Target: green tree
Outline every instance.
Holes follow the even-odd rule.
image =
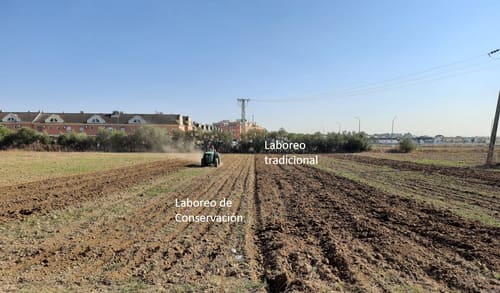
[[[84,133],[76,133],[70,132],[72,133],[67,133],[59,135],[57,139],[57,144],[64,148],[65,150],[78,151],[86,151],[91,148],[93,143],[93,138],[89,137]]]
[[[129,141],[128,137],[124,131],[113,131],[109,137],[109,142],[111,151],[118,152],[122,152],[129,151]]]
[[[264,151],[265,141],[267,138],[267,132],[260,130],[256,129],[253,129],[249,130],[243,135],[242,144],[241,148],[243,152],[255,152],[259,153]]]
[[[41,137],[40,133],[33,129],[29,128],[22,127],[12,135],[12,145],[14,146],[29,145],[39,141],[40,137]]]
[[[110,131],[105,129],[106,128],[100,128],[97,133],[97,134],[95,138],[95,142],[98,150],[109,151],[111,151],[111,135]]]

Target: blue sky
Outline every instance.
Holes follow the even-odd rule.
[[[488,135],[500,85],[500,53],[490,59],[485,53],[500,47],[500,1],[292,1],[229,1],[18,1],[0,0],[0,108],[6,111],[43,110],[49,112],[108,112],[115,110],[150,113],[157,111],[190,115],[194,120],[205,123],[239,118],[238,97],[250,98],[247,114],[266,128],[273,130],[283,127],[291,132],[337,131],[339,121],[343,130],[357,130],[356,116],[360,117],[362,130],[371,133],[390,132],[392,118],[396,115],[395,131],[435,135]]]

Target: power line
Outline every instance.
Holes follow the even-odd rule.
[[[444,71],[440,71],[430,74],[426,74],[418,75],[414,74],[412,78],[399,79],[392,82],[384,82],[379,85],[380,86],[364,87],[352,88],[351,90],[347,90],[346,93],[350,93],[363,91],[378,88],[382,88],[388,86],[398,85],[411,82],[428,79],[438,78],[443,75],[447,74],[451,74],[456,72],[460,73],[460,69],[461,70],[477,67],[483,65],[476,62],[476,63],[451,69]]]
[[[272,99],[253,99],[251,100],[257,102],[272,103],[280,103],[303,102],[308,102],[318,100],[324,100],[331,99],[335,96],[340,97],[349,97],[358,96],[382,92],[390,90],[414,86],[419,84],[428,83],[460,76],[483,71],[493,68],[493,66],[489,66],[472,70],[464,71],[446,75],[431,77],[433,76],[417,78],[394,84],[383,86],[377,87],[373,87],[350,92],[326,93],[318,94],[311,96],[306,96],[294,98]]]
[[[323,96],[328,95],[330,94],[328,93],[320,93],[318,94],[317,94],[306,96],[287,98],[280,98],[260,99],[252,98],[252,101],[259,102],[263,102],[267,103],[268,102],[273,103],[277,103],[298,102],[309,101],[313,100],[324,99],[325,97]]]
[[[486,54],[479,54],[481,55],[477,55],[459,60],[455,61],[449,63],[431,67],[427,69],[401,75],[391,78],[376,82],[365,83],[364,86],[359,86],[345,89],[348,91],[361,87],[363,87],[371,85],[390,82],[408,78],[409,77],[421,75],[425,73],[435,71],[439,69],[455,66],[455,65],[469,62],[473,60],[477,60],[479,58],[486,56]]]
[[[340,92],[321,93],[312,95],[291,98],[263,99],[252,99],[252,101],[268,103],[309,102],[315,100],[320,100],[331,99],[333,95],[338,96],[356,96],[363,95],[412,86],[423,83],[431,82],[459,76],[486,70],[491,68],[480,67],[473,69],[473,68],[481,65],[485,60],[478,60],[479,58],[489,56],[490,59],[497,60],[493,56],[500,51],[500,48],[489,52],[440,65],[431,67],[427,69],[402,75],[392,78],[377,82],[366,83],[364,86],[352,87]],[[473,61],[477,61],[471,64],[466,64]],[[460,64],[464,64],[463,66],[455,67]],[[463,70],[470,68],[472,70],[463,71]]]
[[[369,88],[364,90],[356,91],[358,92],[347,93],[347,96],[356,96],[370,94],[387,91],[388,90],[403,88],[425,83],[437,81],[455,77],[483,71],[493,68],[493,66],[484,67],[472,70],[464,71],[446,75],[442,76],[430,77],[426,77],[412,80],[404,82],[400,84],[396,84],[385,86],[374,88]]]

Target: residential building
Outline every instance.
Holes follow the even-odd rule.
[[[233,139],[236,140],[241,140],[242,135],[244,131],[243,128],[243,123],[239,120],[232,121],[228,120],[223,120],[212,124],[214,125],[213,126],[225,132],[229,132],[233,135]],[[265,129],[262,127],[253,122],[248,122],[247,120],[246,125],[246,131],[252,130],[252,129],[264,131]]]
[[[196,125],[189,116],[184,116],[180,114],[165,114],[161,113],[153,114],[130,114],[117,111],[110,113],[45,113],[41,111],[37,112],[4,112],[0,111],[0,124],[12,129],[17,129],[23,127],[31,128],[55,136],[66,133],[85,133],[88,135],[96,135],[100,129],[106,129],[110,131],[123,131],[127,133],[132,133],[141,126],[151,126],[165,129],[170,133],[176,129],[183,131],[190,131],[195,129]]]

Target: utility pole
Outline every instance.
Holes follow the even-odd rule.
[[[241,118],[242,130],[242,134],[246,133],[246,106],[250,99],[239,98],[236,100],[240,103],[241,107]]]
[[[494,149],[495,145],[498,126],[500,111],[500,90],[499,93],[496,110],[494,118],[492,131],[491,134],[489,148],[486,163],[487,166],[492,166],[494,163]]]
[[[358,117],[353,117],[358,120],[358,133],[360,133],[360,118]]]
[[[394,129],[394,123],[397,118],[397,116],[394,116],[394,118],[392,120],[391,136],[391,140],[393,139]]]

